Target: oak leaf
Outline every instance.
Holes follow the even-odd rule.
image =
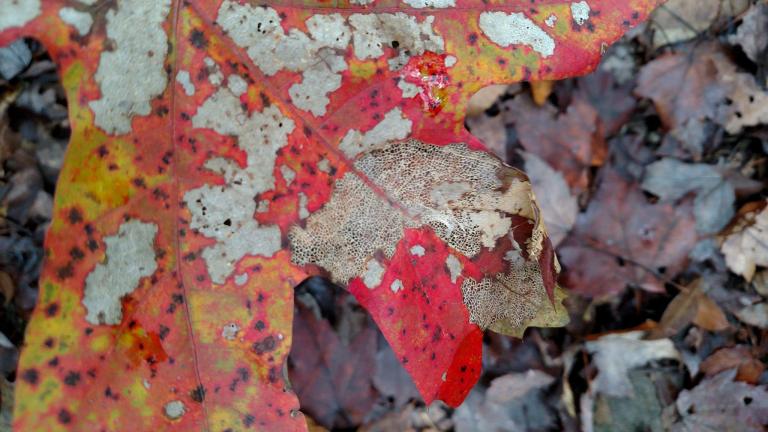
[[[646,17],[659,0],[546,1],[534,5],[527,1],[419,0],[269,2],[261,6],[239,0],[116,0],[0,0],[0,45],[22,36],[39,37],[58,65],[69,104],[72,139],[59,181],[53,219],[46,241],[47,261],[20,365],[14,427],[25,430],[304,429],[306,425],[296,399],[281,374],[292,340],[293,287],[310,275],[322,273],[347,286],[372,315],[427,402],[437,398],[458,406],[480,375],[482,329],[497,328],[519,334],[555,296],[556,260],[525,175],[494,159],[462,126],[468,98],[485,85],[526,80],[552,80],[592,70],[605,47]]]

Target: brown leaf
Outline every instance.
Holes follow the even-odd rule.
[[[650,291],[659,292],[663,290],[662,278],[672,278],[685,267],[688,254],[697,240],[690,200],[684,200],[677,204],[649,203],[636,184],[629,182],[612,169],[604,168],[598,189],[585,213],[580,214],[571,236],[559,247],[560,261],[565,269],[563,281],[565,286],[588,296],[597,297],[621,292],[628,283]]]
[[[313,310],[298,301],[294,321],[290,376],[294,389],[301,400],[302,410],[309,414],[317,423],[328,428],[337,427],[349,427],[360,424],[375,402],[377,395],[371,382],[376,362],[377,331],[370,326],[364,327],[346,346],[340,339],[327,320],[317,317]]]
[[[555,83],[555,81],[549,80],[542,80],[540,81],[534,81],[530,82],[532,98],[535,103],[539,106],[543,106],[551,94]]]
[[[736,380],[746,382],[752,384],[757,384],[765,368],[762,362],[753,356],[752,350],[747,345],[738,345],[733,347],[719,349],[702,362],[701,366],[701,370],[708,377],[714,376],[726,370],[730,369],[737,368]]]
[[[729,327],[728,321],[722,309],[710,298],[702,292],[698,299],[696,314],[693,320],[693,323],[702,328],[709,331],[719,331],[724,330]]]
[[[599,70],[578,80],[579,87],[574,96],[577,100],[581,100],[591,105],[597,112],[601,123],[604,136],[608,137],[616,134],[619,130],[629,119],[637,103],[636,99],[631,95],[631,84],[619,84],[614,77],[614,74],[603,70]]]
[[[606,145],[598,126],[598,114],[590,104],[578,99],[569,106],[564,114],[558,114],[557,109],[550,103],[538,108],[528,95],[521,95],[505,103],[505,116],[507,121],[514,124],[518,139],[525,150],[537,155],[562,174],[574,192],[586,189],[588,182],[588,169],[592,166],[597,166],[603,163],[607,149]]]

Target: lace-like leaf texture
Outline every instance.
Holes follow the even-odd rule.
[[[69,102],[72,136],[55,199],[55,215],[46,240],[46,261],[38,305],[30,322],[16,390],[15,425],[18,430],[240,430],[244,429],[303,430],[306,424],[283,373],[291,342],[293,287],[311,274],[324,274],[349,288],[375,319],[427,402],[437,398],[458,406],[480,375],[482,330],[487,328],[520,336],[527,325],[563,325],[562,292],[554,285],[558,267],[526,176],[495,159],[463,128],[463,115],[469,96],[488,83],[561,78],[590,71],[607,45],[647,16],[658,0],[515,1],[435,0],[267,1],[263,6],[235,0],[0,0],[0,45],[24,35],[41,39],[58,65]]]

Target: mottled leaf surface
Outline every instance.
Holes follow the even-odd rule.
[[[519,335],[529,323],[556,324],[563,320],[544,308],[554,308],[557,264],[526,177],[495,159],[462,126],[468,97],[484,85],[525,80],[550,80],[590,71],[607,45],[645,18],[659,0],[513,1],[375,0],[371,2],[274,1],[262,6],[236,1],[116,0],[0,0],[0,45],[24,35],[40,38],[58,64],[69,103],[72,137],[58,187],[38,305],[31,322],[19,371],[14,425],[20,430],[305,429],[298,402],[282,375],[292,337],[293,287],[311,274],[323,273],[348,287],[372,315],[427,402],[437,397],[458,406],[480,375],[482,330],[488,328]]]

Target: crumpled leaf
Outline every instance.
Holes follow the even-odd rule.
[[[673,277],[684,268],[688,254],[697,241],[690,201],[684,200],[674,205],[660,202],[653,204],[648,202],[637,184],[627,181],[612,168],[604,168],[595,194],[592,198],[586,212],[580,214],[572,233],[559,247],[558,256],[565,269],[562,281],[565,287],[592,297],[608,296],[623,291],[628,283],[656,293],[664,290],[660,277]]]
[[[746,209],[730,231],[724,238],[721,247],[721,251],[725,255],[726,263],[731,271],[744,277],[747,281],[751,281],[758,266],[768,267],[768,207],[762,202],[755,210]]]
[[[731,432],[738,432],[763,431],[765,426],[768,422],[768,392],[762,387],[757,387],[735,380],[736,368],[722,373],[714,377],[705,379],[691,390],[683,390],[679,395],[675,404],[670,406],[665,414],[665,429],[675,432],[686,431],[713,430]]]
[[[703,290],[700,281],[696,281],[689,286],[687,290],[677,295],[669,304],[665,310],[657,327],[651,331],[650,337],[672,337],[692,323],[708,331],[720,331],[729,327],[728,321],[723,311]]]
[[[633,392],[632,384],[627,374],[632,369],[640,367],[652,361],[666,359],[680,360],[680,355],[670,339],[642,340],[645,332],[639,331],[634,331],[623,333],[605,335],[596,340],[586,342],[586,350],[593,355],[593,360],[598,370],[598,374],[593,384],[593,389],[596,394],[604,394],[612,396],[631,396]]]
[[[58,65],[69,104],[72,138],[59,181],[38,305],[31,322],[20,367],[15,422],[18,429],[305,429],[305,421],[281,373],[292,342],[293,287],[310,275],[323,274],[348,287],[372,315],[427,402],[437,398],[459,405],[480,374],[482,329],[500,325],[522,330],[555,295],[556,261],[527,178],[486,153],[462,125],[469,97],[485,85],[535,79],[550,81],[593,69],[603,49],[646,16],[659,0],[551,2],[532,8],[528,2],[514,1],[491,5],[475,0],[427,5],[381,1],[370,5],[269,2],[263,5],[233,0],[120,0],[104,3],[27,0],[0,0],[0,44],[27,34],[40,39]]]
[[[647,166],[645,177],[642,184],[643,189],[654,194],[666,201],[675,201],[692,192],[696,193],[693,212],[696,218],[696,229],[701,234],[713,234],[718,232],[727,225],[735,213],[734,206],[736,196],[734,188],[714,167],[706,164],[688,164],[672,158],[664,158]]]

